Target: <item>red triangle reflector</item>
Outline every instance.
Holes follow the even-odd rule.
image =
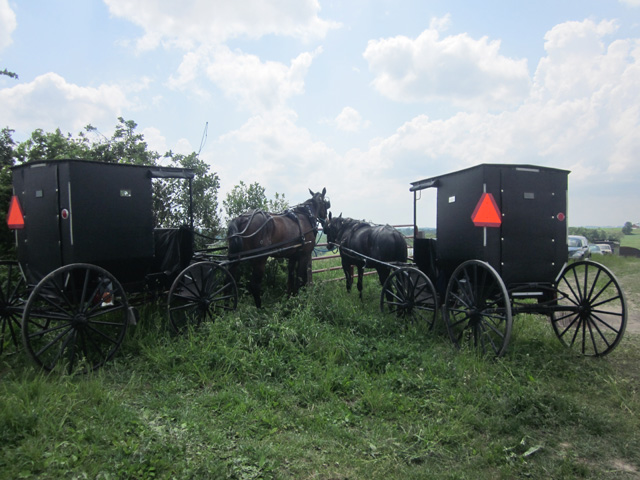
[[[12,196],[7,219],[7,222],[9,229],[24,229],[24,218],[22,210],[17,196]]]
[[[472,220],[475,226],[488,227],[499,227],[501,224],[501,214],[493,195],[489,193],[483,193],[471,217]]]

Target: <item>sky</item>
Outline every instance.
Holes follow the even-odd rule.
[[[410,224],[413,219],[413,194],[409,192],[410,182],[485,163],[532,164],[569,170],[568,226],[622,226],[626,221],[640,222],[640,0],[487,0],[480,2],[453,0],[35,0],[0,0],[0,68],[18,74],[18,79],[0,75],[0,126],[14,129],[13,140],[25,141],[36,128],[78,135],[89,123],[109,138],[121,117],[136,122],[151,150],[198,154],[220,178],[220,202],[237,183],[260,183],[269,199],[281,192],[291,205],[305,201],[312,191],[327,189],[333,213],[377,223]],[[435,198],[427,191],[419,207],[420,226],[435,226]]]

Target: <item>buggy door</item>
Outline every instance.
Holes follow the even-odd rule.
[[[25,220],[24,229],[18,232],[19,238],[19,257],[29,283],[36,283],[50,272],[61,266],[61,258],[59,212],[58,165],[54,163],[48,164],[38,163],[14,173],[14,188],[23,209]],[[25,173],[29,180],[25,182]]]
[[[513,284],[539,282],[546,283],[553,282],[562,267],[566,257],[565,241],[567,230],[565,219],[567,190],[565,173],[559,174],[555,171],[528,167],[501,168],[501,208],[504,215],[501,234],[502,238],[502,278],[508,286]]]

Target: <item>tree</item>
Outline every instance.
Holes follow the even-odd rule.
[[[171,151],[165,154],[165,158],[169,158],[174,167],[194,169],[195,176],[192,182],[192,189],[194,228],[202,234],[211,237],[217,236],[221,230],[220,219],[218,213],[218,192],[220,185],[219,178],[216,173],[209,173],[209,165],[198,157],[195,152],[188,155],[175,154]],[[175,227],[187,224],[189,216],[189,191],[184,180],[174,179],[163,180],[157,179],[154,184],[154,208],[157,224],[167,227]]]
[[[47,133],[40,129],[36,129],[28,139],[18,145],[14,153],[15,157],[19,163],[29,162],[46,159],[49,160],[79,158],[86,158],[91,147],[87,145],[81,140],[76,140],[70,134],[64,135],[58,128],[52,133]]]
[[[0,75],[3,75],[11,77],[11,78],[18,79],[18,75],[16,73],[8,71],[6,68],[0,71]]]
[[[242,180],[238,185],[234,186],[231,192],[228,193],[223,203],[224,208],[226,212],[226,222],[252,209],[258,209],[273,212],[282,212],[288,208],[288,203],[285,198],[284,194],[276,193],[273,200],[267,200],[265,193],[265,189],[257,181],[247,186]]]
[[[267,200],[265,194],[265,188],[256,182],[247,186],[242,180],[238,185],[234,186],[223,201],[223,205],[226,212],[226,217],[228,221],[238,216],[247,211],[254,209],[268,210]]]
[[[626,222],[623,227],[622,229],[622,233],[625,235],[629,235],[632,234],[633,226],[631,222]]]
[[[6,218],[11,197],[13,192],[12,183],[11,168],[15,163],[13,147],[15,143],[12,137],[13,130],[4,127],[0,132],[0,214],[2,219]],[[3,220],[0,224],[0,255],[5,256],[12,256],[14,245],[14,237],[7,225]]]

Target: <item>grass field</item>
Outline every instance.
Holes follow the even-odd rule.
[[[267,292],[264,310],[257,311],[248,297],[242,298],[239,309],[198,331],[179,337],[169,333],[161,305],[145,307],[137,327],[132,328],[114,362],[94,374],[74,377],[44,374],[34,368],[20,352],[3,356],[0,373],[0,478],[177,479],[490,479],[631,479],[640,477],[640,335],[627,335],[615,351],[601,359],[577,357],[561,346],[546,319],[528,315],[517,316],[507,356],[494,360],[455,350],[439,328],[435,333],[378,312],[380,288],[375,277],[366,277],[363,302],[345,292],[343,282],[316,283],[295,299],[283,299],[279,290]],[[604,260],[615,271],[626,290],[640,286],[640,260],[613,258]]]
[[[631,247],[638,248],[640,249],[640,231],[636,230],[635,229],[633,234],[627,235],[624,236],[621,241],[621,246],[627,246]]]

